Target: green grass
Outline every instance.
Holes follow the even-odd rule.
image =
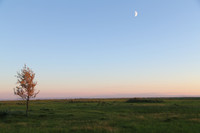
[[[200,133],[200,98],[166,98],[164,99],[146,99],[141,102],[140,99],[133,102],[126,102],[130,99],[88,99],[66,100],[38,100],[30,101],[29,117],[25,116],[25,101],[0,101],[0,133],[36,133],[56,133],[54,132],[63,133],[67,132],[72,133],[86,133],[90,132],[103,133],[147,133]]]

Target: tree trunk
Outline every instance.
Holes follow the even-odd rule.
[[[26,116],[28,116],[28,109],[29,97],[26,101]]]

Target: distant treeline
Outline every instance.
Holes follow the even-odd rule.
[[[130,99],[129,99],[125,102],[130,103],[162,103],[165,102],[161,99],[157,99],[147,98],[132,98]]]

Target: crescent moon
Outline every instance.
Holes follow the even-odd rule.
[[[138,12],[136,10],[134,16],[137,17],[138,16]]]

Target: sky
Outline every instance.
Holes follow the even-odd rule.
[[[157,0],[153,0],[149,1],[145,0],[84,0],[33,0],[29,1],[25,0],[0,0],[0,99],[16,99],[20,97],[14,95],[13,89],[16,85],[17,79],[15,75],[26,63],[36,74],[35,80],[38,82],[36,89],[41,91],[37,98],[78,98],[109,97],[123,97],[174,96],[200,96],[200,0],[169,0],[165,1]],[[134,16],[134,11],[138,11],[138,17]]]

